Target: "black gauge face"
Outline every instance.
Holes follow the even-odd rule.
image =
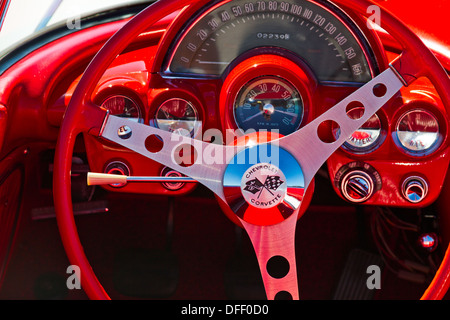
[[[259,130],[264,129],[270,131],[276,131],[283,135],[287,135],[295,131],[299,126],[302,120],[303,114],[303,105],[302,100],[296,88],[288,82],[280,78],[274,77],[259,77],[246,84],[239,92],[236,99],[234,107],[234,115],[237,126],[244,131],[251,130]]]
[[[181,38],[175,47],[175,51],[169,63],[167,72],[178,74],[191,74],[215,76],[220,76],[229,64],[243,53],[256,48],[274,47],[289,50],[307,62],[320,81],[365,82],[371,80],[372,74],[365,52],[360,43],[346,24],[328,9],[323,6],[304,0],[266,1],[237,0],[222,2],[200,16]]]
[[[119,95],[115,95],[108,98],[102,103],[102,107],[103,107],[109,111],[111,115],[128,118],[134,120],[141,123],[143,119],[141,113],[139,106],[131,99],[125,96]]]
[[[198,118],[198,112],[192,103],[186,100],[178,98],[173,98],[164,102],[158,109],[155,116],[156,126],[163,130],[176,133],[182,135],[194,137],[198,130],[200,125],[200,122]]]
[[[402,148],[404,148],[407,152],[418,155],[426,154],[434,150],[437,146],[437,144],[440,139],[440,135],[439,123],[436,117],[429,111],[422,109],[416,109],[405,113],[399,120],[397,125],[395,134]]]

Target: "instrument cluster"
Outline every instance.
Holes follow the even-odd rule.
[[[171,132],[200,139],[205,129],[216,128],[223,131],[233,129],[243,132],[270,131],[286,136],[301,128],[388,67],[388,61],[393,58],[379,54],[381,46],[376,37],[367,38],[368,30],[362,31],[361,22],[357,23],[340,9],[327,2],[302,0],[268,1],[235,0],[231,1],[215,1],[188,19],[179,33],[172,36],[167,56],[161,63],[158,72],[153,73],[141,91],[140,99],[122,92],[107,96],[101,105],[111,113]],[[442,177],[428,174],[431,167],[445,168],[445,163],[440,156],[448,132],[446,111],[436,98],[429,95],[435,91],[419,81],[419,85],[406,88],[348,137],[345,143],[328,161],[329,174],[337,193],[353,203],[402,205],[427,203],[437,196]],[[349,119],[360,119],[366,110],[362,104],[350,103],[346,110]],[[331,127],[330,134],[334,142],[341,134],[339,127]],[[158,174],[171,168],[158,168]],[[142,169],[141,175],[149,174]]]

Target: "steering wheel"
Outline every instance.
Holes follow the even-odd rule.
[[[254,145],[225,146],[199,141],[111,115],[105,110],[94,104],[91,99],[95,86],[104,72],[117,55],[136,37],[148,27],[176,10],[195,12],[209,1],[182,0],[178,1],[160,0],[151,5],[128,22],[108,41],[91,62],[81,79],[71,99],[62,124],[56,149],[54,173],[54,199],[58,224],[63,244],[70,262],[80,267],[81,284],[90,299],[110,299],[93,271],[81,245],[73,215],[70,178],[71,160],[76,136],[81,133],[94,135],[117,143],[182,173],[201,183],[214,192],[219,199],[228,205],[249,236],[255,250],[268,299],[275,299],[285,296],[299,300],[294,244],[295,232],[304,193],[321,165],[343,144],[348,136],[360,127],[380,108],[404,86],[423,76],[428,78],[434,85],[446,108],[450,113],[450,79],[436,58],[413,32],[390,13],[380,7],[383,26],[402,46],[403,52],[387,69],[336,105],[293,134],[270,141],[261,141]],[[448,248],[440,267],[422,299],[441,299],[446,292],[450,283],[450,251]],[[194,148],[198,156],[190,166],[182,165],[174,161],[174,151],[181,146]],[[318,133],[319,126],[326,121],[332,121],[339,126],[341,134],[335,141],[325,141]],[[368,16],[367,8],[373,4],[366,0],[334,0],[335,4],[351,8],[364,16]],[[250,163],[247,158],[253,150],[260,150],[269,148],[278,155],[278,162],[266,161],[257,154],[255,163]],[[364,114],[358,119],[351,119],[346,114],[347,105],[355,101],[364,106]],[[285,267],[283,273],[275,275],[271,273],[270,266],[275,259]],[[145,145],[146,141],[156,135],[163,144],[156,150]],[[254,192],[243,192],[251,190],[273,195],[270,199],[255,200]],[[202,158],[204,154],[222,155],[219,160],[212,163]],[[242,164],[237,161],[239,157],[246,159]]]

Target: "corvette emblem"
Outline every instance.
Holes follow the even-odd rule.
[[[265,181],[264,184],[259,181],[258,178],[256,178],[247,182],[245,187],[244,190],[255,194],[259,192],[258,198],[261,193],[262,193],[263,189],[265,189],[273,195],[274,194],[270,191],[272,190],[276,191],[280,185],[284,183],[285,182],[281,180],[279,176],[267,176]]]
[[[283,174],[279,168],[271,164],[265,163],[259,163],[247,169],[241,180],[241,189],[245,200],[251,205],[258,208],[270,208],[279,204],[284,198],[286,194],[286,180]]]

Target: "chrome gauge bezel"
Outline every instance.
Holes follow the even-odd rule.
[[[378,149],[382,145],[384,141],[386,136],[385,123],[381,114],[377,113],[372,116],[378,119],[380,125],[378,134],[375,139],[368,144],[364,146],[357,146],[356,144],[352,144],[349,140],[350,138],[342,145],[342,149],[354,154],[366,154],[371,153]]]
[[[417,157],[422,157],[427,156],[433,153],[441,146],[443,138],[442,130],[442,126],[440,125],[439,118],[435,113],[428,109],[424,108],[414,108],[406,111],[401,114],[396,121],[394,129],[392,133],[393,140],[398,148],[403,152],[410,156]],[[407,143],[399,135],[399,127],[402,121],[413,112],[419,112],[427,115],[433,118],[438,129],[435,133],[436,135],[433,142],[429,144],[429,146],[423,149],[419,150],[415,150],[415,148],[409,148]],[[415,132],[420,132],[419,130]]]
[[[155,111],[153,119],[151,121],[155,127],[164,130],[158,122],[161,119],[158,119],[158,114],[162,107],[166,104],[176,100],[182,101],[182,102],[187,104],[192,110],[195,116],[195,122],[194,127],[190,132],[190,136],[191,138],[195,138],[201,130],[200,131],[201,124],[201,120],[199,116],[199,112],[196,106],[192,101],[182,98],[175,97],[163,101],[158,107]]]
[[[380,125],[378,136],[368,145],[362,146],[353,145],[349,142],[350,136],[344,144],[342,144],[341,149],[353,155],[365,155],[374,152],[380,148],[386,140],[387,134],[388,121],[384,112],[380,111],[376,113],[371,117],[377,117]],[[332,128],[332,131],[335,138],[339,137],[340,133],[339,128]],[[352,110],[348,110],[349,113]]]
[[[138,117],[125,117],[127,118],[135,121],[139,123],[143,123],[144,121],[141,105],[134,99],[129,96],[125,94],[112,94],[103,99],[101,103],[101,107],[106,108],[104,109],[111,110],[104,106],[107,101],[114,98],[123,98],[129,100],[134,106],[138,113]],[[121,117],[121,115],[110,113],[111,115],[115,115]]]

